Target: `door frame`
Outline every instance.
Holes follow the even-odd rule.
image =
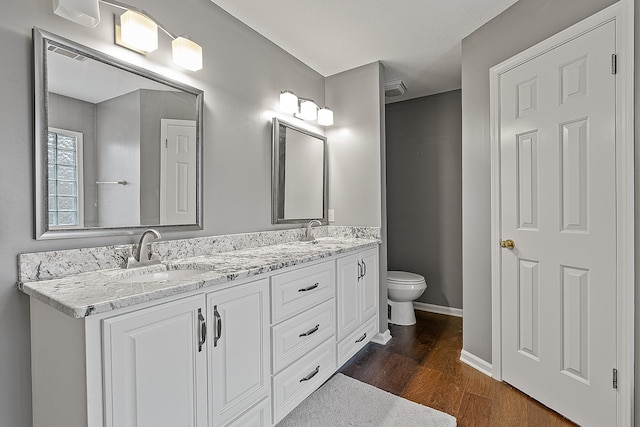
[[[617,349],[618,388],[617,401],[617,426],[630,426],[633,420],[634,398],[634,276],[635,270],[634,259],[634,67],[633,25],[634,9],[633,0],[622,0],[495,66],[490,69],[490,124],[491,146],[491,241],[492,325],[492,377],[502,382],[502,365],[501,290],[502,286],[501,267],[501,250],[499,243],[502,237],[501,223],[500,138],[500,79],[502,74],[551,50],[593,29],[611,21],[616,23],[617,68],[616,91],[616,221],[617,255],[616,260],[617,290],[616,306],[617,312]]]

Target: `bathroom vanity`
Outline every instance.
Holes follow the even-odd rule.
[[[323,238],[310,243],[298,241],[168,260],[159,265],[130,270],[118,268],[81,272],[64,277],[20,283],[20,288],[31,297],[31,318],[33,405],[34,426],[63,427],[86,426],[274,426],[378,333],[378,240],[374,238]],[[56,268],[42,264],[31,271],[45,277]],[[31,258],[24,256],[19,262],[27,269],[28,263],[52,257]]]

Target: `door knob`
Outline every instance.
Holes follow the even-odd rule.
[[[501,247],[504,248],[511,250],[515,248],[515,243],[513,240],[509,239],[505,240],[502,240],[500,244]]]

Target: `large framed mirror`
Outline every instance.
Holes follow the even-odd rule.
[[[35,126],[34,141],[36,239],[46,239],[135,234],[148,227],[164,230],[183,230],[202,229],[202,135],[203,95],[202,91],[34,27]]]
[[[328,187],[327,146],[326,137],[274,117],[272,124],[273,129],[272,144],[272,223],[276,224],[287,223],[304,223],[316,219],[327,224]]]

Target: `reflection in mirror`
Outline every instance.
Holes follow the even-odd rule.
[[[52,238],[135,233],[148,226],[181,229],[200,229],[202,216],[200,199],[202,91],[165,78],[46,32],[34,28],[36,107],[35,158],[36,162],[36,238]]]
[[[326,138],[321,135],[305,130],[294,125],[274,118],[273,123],[273,135],[272,212],[272,223],[304,223],[316,218],[326,224],[327,212],[327,155]]]

